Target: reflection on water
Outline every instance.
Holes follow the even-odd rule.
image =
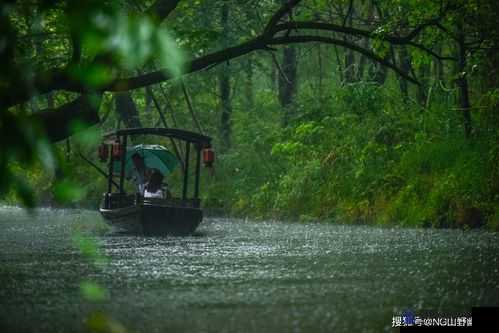
[[[34,332],[83,331],[85,318],[97,310],[103,311],[131,332],[200,331],[210,332],[261,331],[359,331],[391,331],[392,317],[410,308],[417,314],[430,311],[444,315],[468,313],[472,305],[499,305],[499,234],[480,231],[395,229],[337,225],[264,222],[223,219],[209,219],[203,222],[195,235],[183,238],[135,236],[117,232],[103,232],[100,216],[96,212],[75,210],[40,210],[35,217],[15,208],[0,207],[0,331],[30,331]],[[82,234],[98,243],[109,260],[106,265],[96,266],[82,255],[72,240],[75,233]],[[95,303],[83,300],[80,294],[81,281],[94,281],[108,289],[109,301]]]

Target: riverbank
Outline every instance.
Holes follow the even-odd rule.
[[[267,218],[340,221],[353,224],[401,225],[413,227],[460,228],[484,228],[499,231],[499,143],[498,120],[492,104],[476,116],[474,134],[465,138],[460,115],[443,99],[435,99],[430,109],[422,110],[420,105],[402,102],[388,91],[370,83],[357,83],[336,89],[335,96],[319,105],[312,99],[303,98],[298,107],[301,117],[284,128],[261,115],[247,114],[236,120],[243,124],[235,129],[238,138],[233,147],[218,158],[214,177],[205,182],[206,195],[204,201],[208,207],[220,207],[234,215]]]

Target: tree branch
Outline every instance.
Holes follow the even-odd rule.
[[[373,52],[369,50],[363,48],[355,44],[342,40],[328,37],[320,36],[285,36],[283,37],[276,37],[267,42],[271,45],[278,45],[294,43],[298,43],[319,42],[323,43],[336,45],[344,47],[355,51],[362,54],[368,58],[377,62],[395,71],[399,75],[409,81],[417,85],[421,84],[414,78],[408,75],[403,71],[395,65],[387,60],[377,55]]]
[[[269,50],[271,45],[280,45],[290,43],[321,42],[345,47],[358,52],[375,61],[390,68],[409,81],[418,84],[417,80],[407,75],[392,63],[382,58],[371,51],[363,48],[351,42],[322,36],[297,36],[271,37],[279,32],[300,29],[311,29],[331,31],[370,38],[379,38],[396,45],[407,44],[424,50],[440,59],[444,59],[422,46],[411,41],[427,26],[434,24],[432,21],[419,26],[403,37],[377,34],[370,31],[328,23],[303,21],[279,23],[280,20],[298,4],[301,0],[290,0],[275,13],[269,21],[262,35],[241,44],[205,55],[186,63],[184,67],[186,74],[202,70],[228,60],[233,59],[257,50]],[[32,96],[31,92],[34,91],[38,94],[47,93],[54,90],[63,90],[84,93],[85,86],[71,77],[66,69],[56,69],[39,75],[30,83],[19,82],[11,85],[7,89],[0,91],[0,107],[8,107],[26,101]],[[117,79],[102,87],[95,87],[100,91],[125,91],[146,86],[171,79],[173,77],[164,70],[159,70],[134,77]],[[157,17],[163,18],[173,11],[180,0],[158,0],[145,12],[152,16],[154,12]]]
[[[0,89],[0,109],[6,109],[10,107],[29,100],[34,95],[41,95],[56,90],[64,90],[78,92],[82,92],[86,90],[82,83],[71,78],[66,68],[56,68],[50,70],[44,71],[35,75],[33,79],[29,81],[22,77],[14,79],[13,82],[11,81],[9,86],[3,89]]]
[[[160,21],[164,20],[177,6],[180,1],[181,0],[156,0],[145,12],[145,14],[157,19]]]
[[[35,95],[41,95],[56,90],[63,90],[77,92],[84,92],[86,88],[82,83],[72,78],[68,72],[68,68],[56,68],[44,71],[35,74],[31,80],[24,78],[17,78],[7,87],[0,90],[0,109],[5,109],[26,101]],[[167,17],[177,6],[181,0],[158,0],[143,13],[161,21]],[[73,27],[70,35],[72,46],[72,50],[70,64],[79,63],[81,58],[81,46],[79,37]],[[93,63],[101,63],[108,64],[111,60],[110,54],[106,53],[96,57]],[[101,87],[94,87],[98,89]]]
[[[456,60],[455,58],[442,56],[437,54],[428,48],[412,40],[425,28],[429,26],[434,25],[437,23],[436,19],[420,25],[404,36],[384,35],[371,31],[329,23],[309,21],[288,22],[276,25],[269,33],[274,35],[280,32],[287,31],[291,29],[303,29],[307,30],[309,29],[336,32],[368,38],[378,38],[388,42],[393,45],[409,45],[419,49],[431,55],[440,61],[445,60]]]
[[[417,27],[406,35],[404,36],[385,35],[376,33],[376,32],[330,23],[310,21],[295,21],[291,22],[287,22],[276,25],[268,33],[274,35],[277,33],[283,31],[287,31],[291,29],[308,29],[330,31],[370,38],[378,38],[396,45],[406,44],[413,40],[425,27],[436,24],[428,22]]]
[[[282,5],[278,11],[276,11],[267,24],[265,28],[263,33],[264,35],[268,34],[279,21],[292,10],[295,6],[299,4],[301,0],[289,0],[288,2]]]
[[[210,66],[232,59],[236,58],[259,49],[265,49],[265,41],[261,38],[256,38],[247,42],[200,57],[189,62],[184,67],[185,69],[184,74],[190,73],[202,70]],[[131,78],[117,79],[102,89],[106,91],[124,91],[139,88],[171,79],[173,77],[164,70],[159,70]]]
[[[436,53],[430,49],[418,43],[412,42],[410,42],[406,45],[412,46],[421,50],[427,53],[435,58],[439,61],[449,60],[450,61],[457,61],[457,59],[456,57],[446,56],[442,56]]]
[[[31,120],[42,125],[46,132],[48,139],[52,142],[56,142],[64,139],[72,135],[82,128],[97,124],[99,123],[98,111],[101,99],[101,95],[93,95],[85,94],[68,103],[54,109],[47,109],[30,115]]]

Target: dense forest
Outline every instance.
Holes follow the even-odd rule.
[[[217,158],[214,170],[203,170],[202,195],[204,205],[215,213],[266,218],[464,228],[484,226],[499,229],[499,91],[498,87],[499,3],[494,0],[235,0],[219,1],[179,0],[73,1],[35,0],[31,1],[2,1],[0,7],[0,197],[3,202],[31,207],[42,205],[97,206],[106,182],[81,156],[97,162],[97,148],[102,132],[125,127],[181,127],[213,136]]]

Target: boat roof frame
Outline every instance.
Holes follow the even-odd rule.
[[[103,139],[111,139],[115,137],[129,136],[136,135],[153,135],[162,136],[202,145],[204,147],[210,147],[212,138],[201,134],[181,129],[173,128],[164,128],[150,127],[148,128],[133,128],[121,129],[109,132],[103,135]]]

